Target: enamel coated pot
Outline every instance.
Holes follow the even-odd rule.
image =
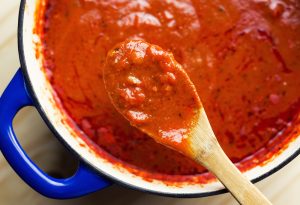
[[[1,97],[0,102],[0,149],[7,160],[20,177],[34,189],[45,196],[53,198],[72,198],[82,196],[102,189],[116,182],[131,188],[143,191],[164,195],[182,197],[199,197],[213,195],[225,192],[224,187],[218,182],[211,182],[204,184],[183,184],[178,186],[167,185],[163,182],[159,180],[146,180],[139,176],[135,175],[126,169],[109,162],[94,152],[78,134],[70,123],[65,123],[67,117],[55,103],[53,90],[45,75],[42,68],[41,61],[42,55],[36,55],[37,50],[36,46],[39,39],[35,32],[36,21],[39,21],[38,7],[41,2],[36,0],[27,1],[22,0],[19,15],[18,40],[19,52],[21,67],[12,80]],[[27,155],[19,144],[12,127],[12,122],[14,117],[19,110],[26,106],[34,106],[38,111],[57,138],[80,159],[78,170],[72,177],[65,179],[58,179],[51,177],[38,168]],[[300,136],[291,142],[277,155],[263,165],[257,166],[249,170],[244,173],[248,178],[255,182],[267,177],[285,165],[299,154],[300,142]]]

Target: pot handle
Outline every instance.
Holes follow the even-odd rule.
[[[0,99],[0,148],[4,156],[15,171],[22,179],[34,189],[43,195],[51,198],[64,199],[79,197],[102,189],[112,184],[106,179],[95,172],[89,167],[82,162],[80,162],[78,169],[72,177],[64,179],[57,179],[50,176],[37,167],[24,151],[20,145],[13,130],[12,123],[14,117],[20,109],[26,106],[34,106],[30,96],[27,91],[23,76],[20,69],[19,69],[6,89]]]

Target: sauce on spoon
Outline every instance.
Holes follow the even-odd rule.
[[[191,131],[190,127],[194,127],[199,115],[202,106],[195,87],[182,67],[174,58],[172,53],[168,52],[157,46],[145,42],[141,40],[127,40],[117,45],[108,53],[106,63],[104,70],[104,78],[106,89],[115,107],[124,117],[128,119],[133,126],[137,127],[152,137],[158,142],[185,153],[189,152],[186,144]]]

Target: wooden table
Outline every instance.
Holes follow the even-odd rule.
[[[35,192],[22,181],[9,166],[0,153],[0,205],[12,205],[16,204],[31,205],[91,205],[108,204],[112,205],[123,204],[129,205],[134,204],[148,205],[152,204],[171,205],[193,205],[197,204],[220,205],[228,205],[237,204],[229,194],[225,194],[211,197],[194,199],[177,199],[146,194],[136,191],[129,190],[118,185],[114,185],[106,190],[77,199],[60,201],[46,198]],[[47,128],[36,111],[32,108],[25,108],[19,113],[14,122],[15,129],[22,144],[34,161],[40,165],[44,170],[60,174],[61,170],[65,170],[66,162],[72,163],[74,160],[70,155],[55,138]],[[1,94],[19,66],[19,61],[17,47],[17,23],[19,0],[0,0],[0,94]],[[300,205],[300,156],[281,170],[263,181],[256,184],[272,202],[277,205]]]

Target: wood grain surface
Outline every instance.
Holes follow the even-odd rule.
[[[219,205],[228,205],[237,204],[230,194],[226,194],[204,198],[188,199],[178,199],[151,195],[140,192],[127,189],[119,185],[114,185],[107,189],[78,199],[60,201],[46,198],[35,192],[20,179],[11,168],[0,153],[0,205],[69,205],[98,205],[102,204],[119,205],[150,205],[154,204],[167,205],[194,205],[198,204]],[[64,176],[69,174],[74,168],[74,164],[76,160],[72,156],[55,138],[47,128],[37,113],[33,108],[25,108],[19,113],[14,122],[15,128],[21,143],[35,162],[39,164],[44,170],[55,175]],[[0,95],[9,82],[19,66],[19,61],[17,47],[17,24],[19,0],[0,0]],[[256,184],[261,191],[276,205],[300,205],[300,156],[284,168],[263,181]]]

